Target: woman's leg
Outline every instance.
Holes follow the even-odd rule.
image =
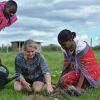
[[[80,72],[75,72],[71,73],[68,73],[62,76],[61,81],[61,82],[63,85],[66,90],[69,86],[73,85],[74,86],[78,85],[77,84],[80,76]]]
[[[33,88],[35,92],[39,92],[43,89],[44,85],[44,83],[40,81],[35,81],[34,83],[33,81],[32,88]]]
[[[28,92],[32,91],[31,86],[30,89],[27,89],[26,86],[21,83],[22,82],[16,81],[14,84],[14,90],[17,91],[30,91]]]
[[[22,84],[18,81],[17,80],[14,84],[14,90],[17,91],[21,91],[23,89]]]

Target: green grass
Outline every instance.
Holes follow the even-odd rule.
[[[63,63],[63,56],[62,52],[44,52],[44,55],[48,63],[48,65],[51,71],[52,75],[52,83],[55,84],[56,84],[59,78]],[[28,93],[16,92],[13,90],[13,85],[14,81],[12,81],[12,82],[8,84],[5,88],[6,89],[0,90],[0,100],[26,100],[26,97],[27,99],[29,94]],[[9,77],[13,76],[14,72],[14,62],[16,54],[17,53],[12,52],[10,53],[0,53],[0,58],[1,58],[4,65],[8,67],[10,74],[9,76],[11,76]],[[100,96],[100,86],[96,87],[98,88],[87,90],[83,96],[79,97],[70,97],[69,100],[95,100],[99,100]],[[98,51],[99,52],[95,52],[97,59],[98,57],[99,63],[100,61],[100,52]],[[39,94],[44,95],[46,95],[45,91],[43,94],[43,92]],[[67,100],[69,99],[64,98],[63,100]],[[44,98],[43,100],[45,100]]]

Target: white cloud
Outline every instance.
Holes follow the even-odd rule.
[[[100,12],[100,5],[97,6],[96,4],[95,6],[93,5],[90,6],[82,7],[81,10],[83,13],[89,14],[96,13]]]
[[[57,43],[57,39],[56,39],[58,34],[61,30],[66,28],[72,31],[75,31],[79,37],[80,38],[83,40],[90,40],[91,37],[100,37],[100,28],[99,30],[100,22],[100,0],[23,0],[16,0],[16,1],[18,5],[18,10],[17,14],[18,18],[18,21],[11,26],[7,28],[0,32],[0,41],[7,43],[7,41],[18,40],[23,40],[31,38],[37,40],[41,41],[44,43]],[[1,0],[0,2],[3,1],[5,0]],[[92,34],[89,34],[90,33]],[[94,34],[96,35],[93,35]]]
[[[77,36],[76,38],[78,41],[79,39],[84,41],[88,39],[88,36],[84,34],[85,35]]]

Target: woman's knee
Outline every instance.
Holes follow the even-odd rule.
[[[40,92],[43,88],[44,83],[42,82],[36,81],[38,82],[34,82],[32,86],[35,92]]]
[[[14,90],[17,91],[21,91],[22,89],[21,83],[17,81],[14,83]]]

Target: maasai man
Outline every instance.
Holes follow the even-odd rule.
[[[82,88],[86,88],[90,86],[94,87],[98,85],[96,84],[99,84],[100,72],[100,67],[94,54],[94,53],[90,47],[87,43],[81,40],[75,40],[74,38],[76,37],[76,33],[75,32],[71,32],[70,30],[65,29],[61,31],[58,36],[58,41],[62,48],[63,48],[64,52],[64,67],[62,71],[61,77],[58,85],[59,87],[63,87],[62,88],[67,90],[70,86],[74,86],[77,90],[81,90]]]
[[[15,14],[17,10],[17,5],[15,1],[11,0],[7,1],[0,2],[0,31],[6,27],[10,26],[11,25],[17,20],[16,14]]]

